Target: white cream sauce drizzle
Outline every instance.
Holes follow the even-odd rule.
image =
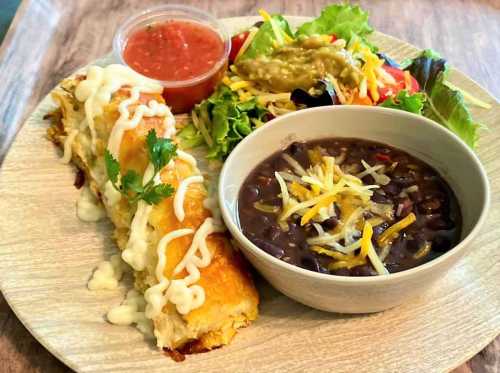
[[[127,292],[127,294],[125,299],[120,306],[117,306],[111,309],[107,314],[107,318],[110,323],[117,325],[127,325],[136,324],[136,326],[140,331],[148,336],[153,336],[153,326],[151,320],[145,317],[144,309],[146,304],[143,296],[137,290],[133,289]]]
[[[186,193],[190,184],[197,183],[203,183],[204,179],[202,175],[195,175],[186,178],[182,180],[177,189],[175,194],[174,201],[174,212],[178,220],[181,222],[184,220],[185,216],[184,206],[183,208]]]
[[[120,116],[113,128],[108,143],[108,149],[115,159],[119,159],[119,151],[124,132],[135,128],[141,121],[143,117],[165,117],[165,131],[167,132],[164,137],[168,138],[175,134],[175,121],[169,108],[165,104],[161,104],[154,100],[150,100],[147,105],[141,105],[137,106],[131,119],[128,107],[139,100],[141,92],[148,92],[148,87],[133,87],[129,98],[123,101],[119,105]]]
[[[164,295],[165,290],[169,287],[169,280],[164,275],[164,270],[166,263],[166,255],[165,255],[168,244],[175,239],[186,235],[193,234],[195,230],[189,229],[178,229],[167,234],[158,242],[157,251],[158,261],[155,272],[158,282],[159,283],[145,290],[144,297],[147,303],[145,311],[146,317],[151,318],[155,317],[160,314],[167,301],[166,297]]]
[[[84,102],[85,114],[90,131],[92,140],[92,150],[95,154],[96,148],[96,132],[94,124],[94,118],[103,113],[103,107],[110,102],[113,93],[119,90],[123,85],[136,86],[141,86],[151,92],[161,93],[163,89],[161,85],[157,82],[141,75],[126,66],[117,64],[113,64],[105,67],[93,66],[88,68],[85,80],[81,81],[76,88],[75,95],[80,102]]]
[[[88,283],[89,290],[113,290],[117,288],[120,281],[123,275],[126,270],[126,266],[121,259],[119,253],[111,256],[109,261],[104,261],[99,264]]]
[[[190,154],[186,152],[179,149],[177,151],[177,155],[178,159],[183,160],[194,168],[198,167],[197,166],[197,162],[195,158]]]
[[[132,220],[129,239],[125,249],[122,253],[122,259],[136,270],[140,271],[144,269],[146,265],[148,243],[147,240],[147,228],[149,216],[152,210],[153,206],[148,204],[145,201],[141,200],[137,204],[137,209]],[[143,185],[147,183],[153,176],[154,172],[154,166],[149,164],[143,176]],[[159,175],[156,175],[154,182],[158,185],[160,182]]]
[[[82,189],[79,199],[77,201],[77,215],[80,220],[88,222],[94,222],[98,221],[106,216],[105,209],[95,196],[90,189],[88,185],[85,185]]]

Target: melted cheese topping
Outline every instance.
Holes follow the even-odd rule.
[[[183,205],[186,193],[188,188],[190,184],[195,183],[203,183],[204,179],[202,175],[196,175],[188,177],[181,181],[179,185],[175,194],[174,201],[174,212],[178,220],[181,222],[185,219],[185,213]]]
[[[126,270],[126,266],[121,259],[119,254],[111,256],[109,261],[104,261],[99,264],[88,283],[88,290],[113,290],[117,288],[120,281],[123,275]]]
[[[145,301],[142,294],[132,288],[127,294],[125,299],[120,306],[112,308],[107,314],[107,318],[110,323],[117,325],[127,325],[136,324],[136,326],[140,331],[148,336],[153,336],[153,326],[151,320],[147,319],[144,312],[145,305]]]
[[[120,116],[113,128],[110,135],[108,143],[108,149],[115,159],[119,159],[119,151],[124,132],[135,128],[141,121],[143,117],[153,117],[157,116],[161,117],[165,117],[165,129],[167,132],[164,137],[168,138],[175,134],[175,120],[169,108],[165,104],[161,104],[154,100],[149,101],[147,106],[145,105],[141,105],[137,106],[131,119],[128,107],[139,100],[141,92],[148,92],[148,88],[142,87],[133,87],[129,98],[122,101],[119,105]]]
[[[169,287],[169,280],[164,275],[164,271],[166,264],[166,257],[165,252],[169,243],[177,238],[194,233],[193,229],[180,229],[171,232],[165,235],[158,244],[157,249],[158,262],[156,268],[156,272],[155,272],[158,283],[145,291],[144,296],[147,303],[145,311],[146,317],[151,318],[155,317],[160,314],[168,299],[164,295],[165,290]]]
[[[104,208],[91,191],[89,187],[85,185],[82,190],[79,198],[77,202],[77,215],[80,220],[88,222],[93,222],[98,221],[106,216],[106,213]]]
[[[103,113],[103,107],[110,102],[112,94],[120,89],[123,85],[135,86],[139,86],[151,93],[161,93],[163,89],[161,85],[157,82],[141,75],[126,66],[117,64],[112,64],[104,68],[97,66],[92,66],[88,68],[85,80],[81,81],[77,86],[75,92],[75,96],[80,102],[84,102],[85,113],[88,125],[90,130],[92,142],[92,150],[95,154],[96,131],[94,125],[94,118]]]

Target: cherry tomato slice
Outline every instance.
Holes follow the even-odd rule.
[[[379,93],[380,97],[378,102],[382,102],[386,100],[390,96],[394,96],[398,94],[400,90],[406,89],[405,77],[405,73],[403,70],[385,65],[383,65],[382,68],[393,77],[397,84],[391,85],[387,85],[383,88],[379,88]],[[415,78],[410,75],[410,79],[411,85],[409,89],[408,88],[409,93],[415,93],[419,91],[419,85]]]
[[[331,39],[330,43],[334,43],[337,39],[336,35],[335,34],[331,34]]]
[[[238,53],[243,45],[249,34],[249,33],[250,32],[246,31],[239,34],[235,35],[231,38],[231,49],[229,55],[229,60],[232,64],[233,63]]]

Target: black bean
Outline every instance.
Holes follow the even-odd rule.
[[[337,218],[335,217],[331,217],[321,222],[321,226],[325,229],[327,230],[331,230],[335,228],[338,224],[339,222]]]
[[[309,270],[317,272],[321,272],[321,266],[317,258],[311,254],[305,254],[300,260],[301,266]]]
[[[260,196],[260,192],[259,188],[255,185],[247,185],[244,190],[243,192],[245,193],[245,198],[250,202],[254,202],[258,200]]]
[[[376,239],[387,229],[389,225],[387,222],[384,222],[374,227],[373,228],[373,238]]]
[[[432,250],[436,251],[437,252],[445,252],[451,249],[451,244],[450,240],[446,237],[442,235],[437,235],[433,238],[432,243]]]
[[[354,276],[370,276],[375,274],[375,272],[369,264],[364,265],[358,266],[351,268],[351,275]]]
[[[415,178],[411,175],[407,174],[405,175],[397,175],[393,176],[392,181],[398,185],[403,187],[407,187],[412,185],[415,184]]]
[[[397,195],[401,192],[401,188],[393,182],[390,182],[390,183],[382,187],[385,193],[391,196],[393,196]]]
[[[380,191],[375,191],[371,198],[372,200],[373,201],[377,203],[381,203],[385,204],[391,202],[391,200],[386,196],[380,193],[378,192]]]
[[[300,153],[302,153],[306,151],[306,149],[307,149],[305,144],[300,142],[294,142],[290,145],[289,149],[290,153],[292,156],[296,156]]]
[[[332,272],[332,274],[340,276],[351,276],[351,271],[349,269],[345,268],[341,268],[341,269],[336,270]]]
[[[285,254],[284,249],[279,246],[274,244],[258,238],[253,238],[253,243],[268,253],[279,259],[283,257]]]
[[[407,197],[406,197],[399,200],[397,210],[399,210],[399,205],[402,205],[402,207],[400,211],[399,212],[399,217],[405,217],[412,212],[413,208],[413,202]]]
[[[264,236],[272,241],[276,241],[279,237],[281,233],[280,229],[277,227],[273,225],[270,225],[270,226],[266,228],[264,232]]]
[[[455,224],[451,221],[442,217],[437,217],[427,222],[427,227],[433,230],[439,231],[440,230],[449,230],[453,228]]]
[[[441,207],[441,203],[438,198],[431,198],[431,199],[423,201],[418,205],[419,211],[425,214],[428,214],[437,210]]]

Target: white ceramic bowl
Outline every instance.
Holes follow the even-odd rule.
[[[407,299],[419,295],[449,270],[465,254],[473,248],[473,239],[485,221],[490,202],[490,192],[486,174],[477,156],[455,135],[443,127],[425,118],[413,114],[385,108],[354,106],[331,106],[298,111],[273,120],[248,136],[234,149],[224,164],[219,180],[219,201],[225,223],[249,261],[274,287],[286,295],[304,304],[321,310],[346,313],[363,313],[380,311],[399,305]],[[353,137],[381,142],[403,150],[434,167],[453,189],[458,199],[463,218],[462,239],[458,245],[443,255],[423,265],[401,272],[382,276],[362,277],[345,277],[317,273],[289,264],[274,257],[256,246],[242,234],[239,225],[237,202],[239,190],[248,174],[264,159],[293,142],[325,138],[330,137]]]

